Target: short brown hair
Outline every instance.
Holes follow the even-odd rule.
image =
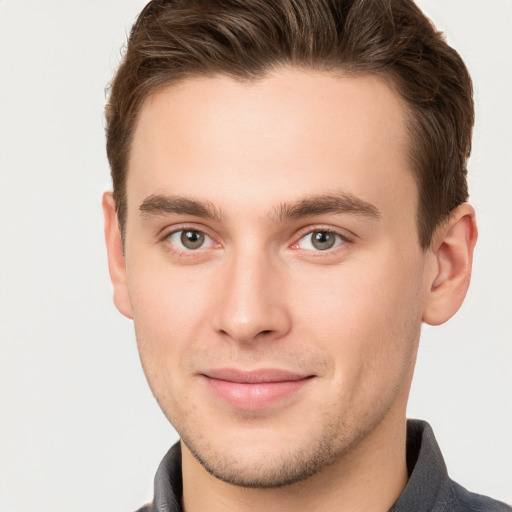
[[[468,199],[466,163],[470,154],[474,111],[471,79],[462,59],[411,0],[152,0],[143,10],[132,28],[123,60],[112,82],[106,111],[107,153],[111,168],[115,202],[123,234],[126,216],[126,172],[132,139],[141,105],[148,96],[170,84],[191,77],[224,74],[240,80],[258,80],[277,67],[287,65],[317,70],[379,75],[390,79],[408,107],[409,154],[419,191],[418,230],[421,247],[428,248],[435,229],[454,209]]]

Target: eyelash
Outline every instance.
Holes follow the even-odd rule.
[[[161,241],[165,242],[169,251],[181,256],[190,257],[196,256],[213,247],[221,247],[221,244],[202,227],[198,227],[191,225],[184,225],[176,227],[162,236]],[[350,237],[343,233],[328,227],[317,226],[313,228],[309,227],[301,232],[295,239],[296,241],[289,246],[292,250],[299,250],[317,253],[315,256],[327,255],[336,252],[337,248],[353,241]],[[171,237],[180,233],[186,232],[189,231],[201,234],[208,238],[210,242],[208,247],[201,246],[196,249],[184,248],[179,248],[176,244],[170,241]],[[299,247],[300,242],[308,236],[312,237],[314,233],[323,233],[335,236],[338,239],[334,241],[335,245],[324,250],[318,249],[306,249]]]
[[[315,256],[321,256],[336,253],[338,248],[341,250],[340,246],[342,246],[353,241],[352,238],[341,232],[330,227],[317,226],[313,228],[308,228],[300,233],[297,239],[291,246],[292,249],[297,250],[302,250],[314,253]],[[324,250],[318,249],[304,249],[299,246],[300,242],[307,237],[312,237],[314,233],[322,233],[335,236],[338,239],[334,241],[335,245]]]
[[[202,227],[198,227],[193,225],[182,225],[180,226],[176,226],[171,230],[165,233],[161,238],[161,242],[164,243],[168,251],[183,257],[193,257],[205,252],[211,246],[215,247],[216,246],[220,247],[219,243],[215,241],[215,238],[208,233],[209,232]],[[209,242],[207,247],[201,246],[196,249],[192,249],[184,247],[181,247],[175,243],[171,242],[171,237],[174,235],[178,235],[186,232],[194,232],[204,236]]]

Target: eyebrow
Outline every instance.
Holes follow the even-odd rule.
[[[370,218],[377,219],[381,216],[381,212],[376,206],[348,193],[340,193],[334,194],[322,195],[307,197],[296,203],[282,203],[270,217],[276,222],[282,222],[286,220],[295,220],[300,218],[325,214],[350,214],[359,215]]]
[[[382,215],[379,209],[373,205],[349,193],[318,195],[307,197],[296,202],[288,203],[282,203],[269,214],[270,220],[276,223],[280,223],[290,220],[296,220],[301,218],[331,213],[336,214],[352,214],[377,219]],[[151,195],[144,199],[139,208],[144,216],[155,216],[168,214],[189,215],[214,220],[220,222],[224,217],[221,211],[212,203],[208,201],[198,200],[183,196]]]
[[[217,221],[222,220],[222,214],[210,201],[203,201],[181,196],[151,195],[144,199],[139,209],[145,216],[156,216],[166,214],[175,214],[188,215],[205,218]]]

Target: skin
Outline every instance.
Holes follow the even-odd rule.
[[[183,504],[187,512],[224,510],[388,510],[406,486],[405,443],[405,413],[422,321],[438,325],[452,316],[462,303],[468,286],[476,231],[473,208],[464,203],[434,235],[431,249],[421,250],[416,225],[418,193],[409,164],[404,104],[388,84],[376,77],[351,77],[283,67],[255,83],[241,83],[224,76],[189,79],[151,96],[143,105],[131,149],[127,183],[127,217],[124,253],[111,194],[104,194],[105,229],[115,304],[124,315],[134,320],[141,361],[155,398],[182,438],[184,491]],[[228,367],[246,372],[272,368],[309,377],[295,392],[261,407],[235,406],[212,391],[208,371]],[[182,245],[183,228],[205,238],[196,250]],[[332,235],[333,247],[320,249],[312,243],[312,232]]]

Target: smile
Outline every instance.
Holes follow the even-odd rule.
[[[212,370],[201,374],[210,390],[215,395],[235,408],[246,410],[257,410],[266,408],[278,402],[291,397],[313,379],[314,375],[303,375],[279,369],[264,369],[246,372],[234,369],[225,368]]]

